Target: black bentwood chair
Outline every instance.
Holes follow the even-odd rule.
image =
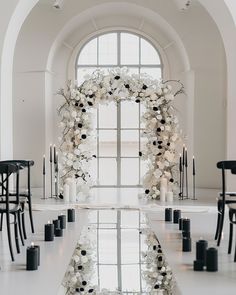
[[[0,185],[1,190],[0,195],[0,212],[2,215],[6,214],[6,220],[8,240],[11,257],[12,261],[14,261],[14,257],[13,252],[11,238],[10,215],[14,215],[14,230],[17,253],[20,253],[18,233],[18,226],[19,228],[22,245],[24,242],[20,221],[20,213],[21,209],[19,197],[19,166],[15,164],[8,164],[0,162],[0,174],[1,178]],[[13,180],[16,192],[14,198],[9,195],[9,182],[11,175],[14,175]]]
[[[236,224],[236,203],[230,203],[229,205],[228,203],[229,211],[229,227],[230,225],[229,232],[229,239],[228,250],[228,254],[231,254],[233,238],[233,225]],[[236,262],[236,241],[235,243],[235,249],[234,258],[234,262]],[[236,167],[234,168],[232,168],[231,171],[232,174],[236,174]]]
[[[26,202],[28,205],[30,222],[31,224],[31,229],[33,234],[34,232],[33,214],[32,211],[32,204],[31,195],[32,197],[31,190],[31,183],[30,172],[31,172],[30,168],[34,165],[34,161],[32,160],[7,160],[5,161],[1,161],[1,163],[16,164],[19,166],[21,170],[26,169],[27,169],[27,190],[24,192],[20,192],[19,194],[20,198],[22,221],[24,238],[26,239],[27,238],[25,226],[25,217],[24,219],[25,206]],[[12,192],[11,191],[10,196],[14,196],[16,192]],[[2,223],[2,217],[1,215],[0,227],[1,229]]]
[[[226,170],[230,170],[234,168],[235,167],[236,169],[236,161],[232,161],[228,160],[229,161],[221,161],[217,163],[217,169],[221,169],[222,177],[222,190],[217,200],[218,213],[216,231],[215,236],[215,240],[217,240],[217,246],[219,246],[221,241],[222,234],[224,222],[225,210],[225,204],[236,203],[236,198],[233,197],[236,196],[236,193],[228,192],[226,192],[226,183],[225,176]]]

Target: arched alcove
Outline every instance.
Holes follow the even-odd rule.
[[[203,45],[212,33],[219,46],[216,51],[222,54],[222,43],[215,24],[203,8],[198,5],[194,6],[185,14],[181,14],[169,0],[162,8],[160,3],[135,4],[136,9],[133,18],[128,19],[128,9],[125,16],[128,20],[124,27],[130,29],[134,28],[149,36],[160,43],[168,57],[169,64],[175,61],[176,67],[172,68],[171,76],[175,78],[186,79],[186,85],[192,85],[188,90],[191,96],[195,95],[195,108],[197,112],[192,117],[191,112],[192,106],[184,112],[190,123],[188,128],[197,128],[194,133],[194,148],[199,154],[195,156],[199,158],[200,177],[199,182],[202,187],[208,185],[212,187],[217,185],[215,180],[216,176],[214,162],[224,155],[224,128],[225,114],[220,121],[216,119],[222,109],[222,97],[225,92],[224,85],[225,81],[220,80],[224,71],[224,57],[219,55],[212,55],[209,62],[205,58],[200,61],[197,57],[197,52],[202,45],[195,42],[192,36],[199,33]],[[39,133],[43,147],[36,152],[36,162],[39,162],[44,149],[52,139],[53,133],[50,123],[53,106],[47,106],[52,100],[52,95],[65,79],[69,68],[68,60],[70,60],[72,52],[79,43],[92,33],[107,28],[118,27],[119,13],[115,16],[108,8],[100,12],[101,16],[107,15],[106,19],[94,13],[91,3],[77,7],[78,3],[73,2],[69,4],[65,3],[62,11],[55,11],[46,5],[38,5],[31,13],[24,25],[17,43],[15,71],[20,77],[14,90],[18,98],[17,109],[20,103],[19,97],[29,96],[29,99],[34,96],[44,97],[40,107],[44,114],[39,120],[39,126],[42,119],[44,124]],[[214,130],[218,130],[221,140],[214,136],[212,144],[217,146],[215,154],[210,153],[212,148],[209,144],[210,139],[204,138],[202,130],[207,127],[206,134]],[[27,89],[20,89],[20,84],[30,83],[26,74],[34,73],[35,77],[34,81],[40,81],[41,86],[35,84],[35,91]],[[172,28],[172,33],[161,30],[158,24],[159,20],[164,18],[167,29]],[[207,125],[208,117],[207,110],[211,109],[212,105],[216,112],[211,123]],[[79,16],[76,21],[78,25],[73,27],[68,18],[73,19],[76,11]],[[201,70],[208,68],[211,82],[203,76]],[[197,27],[201,15],[202,25],[207,26],[209,30],[205,33],[201,27]],[[137,16],[137,10],[146,12],[145,8],[149,11],[148,15]],[[29,56],[29,52],[34,53],[39,52],[38,56],[33,56],[31,60],[23,57]],[[211,66],[220,58],[223,64],[217,64],[217,69]],[[17,143],[21,133],[15,129],[15,139]],[[45,21],[41,26],[37,25],[43,14]],[[204,164],[206,155],[210,156],[208,165]],[[212,46],[207,46],[206,57],[211,51]],[[37,45],[44,42],[44,46],[38,50]],[[117,5],[129,5],[131,3],[123,2]],[[22,148],[16,155],[20,155],[24,147],[22,143]],[[96,10],[98,14],[101,7],[97,5]],[[217,73],[217,77],[210,76],[213,72]],[[197,87],[192,84],[193,80],[197,81]],[[34,27],[34,37],[30,33]],[[204,102],[204,97],[212,98]],[[103,5],[115,4],[112,1]],[[190,66],[185,66],[188,59]],[[27,123],[28,117],[24,124],[27,128]],[[77,34],[77,38],[74,36],[78,27]],[[49,27],[49,21],[54,26]],[[44,39],[46,31],[48,38]],[[19,110],[24,111],[23,105]],[[187,59],[183,58],[183,51]],[[213,97],[216,102],[213,106]],[[16,127],[19,118],[15,122]],[[62,72],[63,67],[67,70]],[[38,88],[41,92],[37,93]],[[195,121],[192,120],[195,115]]]

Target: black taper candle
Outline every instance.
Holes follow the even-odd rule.
[[[44,233],[45,241],[53,241],[54,239],[54,224],[50,223],[46,224],[45,223]]]
[[[26,270],[31,270],[29,271],[36,270],[38,269],[38,248],[34,247],[34,245],[29,246],[31,247],[27,247],[26,252]]]
[[[60,227],[63,229],[67,228],[66,227],[66,215],[62,214],[58,216],[58,218],[60,221]]]
[[[188,200],[188,167],[187,152],[187,148],[185,148],[185,168],[186,174],[185,172],[186,182],[185,180],[186,184],[185,182],[186,188],[186,197]]]
[[[180,153],[179,164],[179,198],[183,197],[182,196],[182,158]]]
[[[45,155],[43,155],[43,175],[47,174],[46,173],[45,160]]]
[[[193,175],[196,175],[195,166],[195,159],[193,155]]]
[[[182,240],[182,251],[185,252],[191,252],[191,238],[185,238],[185,236]]]
[[[165,211],[165,221],[172,221],[172,208],[166,208]]]
[[[49,159],[52,164],[52,145],[50,143],[50,155]]]
[[[188,232],[190,232],[190,219],[186,218],[184,218],[182,222],[182,230]]]
[[[215,272],[213,271],[218,271],[218,253],[217,249],[212,247],[213,248],[208,248],[206,251],[206,270],[208,271]]]
[[[183,145],[182,161],[182,186],[181,199],[183,200],[184,195],[184,191],[185,175],[185,145]]]
[[[70,222],[75,222],[75,209],[68,209],[67,212],[67,221]]]
[[[54,151],[53,155],[54,153],[54,163],[56,166],[57,162],[56,149],[55,143],[53,147],[53,153]]]
[[[206,264],[206,251],[208,246],[208,242],[205,240],[200,239],[200,240],[196,242],[196,260],[202,260],[204,264],[205,266]]]
[[[179,222],[180,217],[181,219],[181,210],[175,209],[173,212],[173,223],[178,224]]]

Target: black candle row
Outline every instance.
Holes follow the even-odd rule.
[[[45,241],[52,241],[54,240],[54,236],[58,237],[62,237],[63,235],[63,229],[66,229],[66,215],[61,214],[61,215],[58,216],[58,219],[53,220],[53,223],[49,223],[45,225]],[[67,212],[67,221],[70,222],[74,222],[75,220],[75,209],[68,209]]]
[[[47,241],[52,241],[54,240],[54,236],[58,237],[62,237],[63,235],[63,231],[66,227],[66,215],[62,214],[58,216],[58,219],[54,220],[53,219],[53,223],[47,222],[49,223],[45,225],[44,232],[44,240]],[[40,248],[39,246],[32,243],[30,247],[27,247],[26,254],[26,270],[37,270],[39,265],[40,265]],[[75,209],[68,209],[67,212],[67,221],[70,222],[74,222],[75,220]]]
[[[211,272],[218,271],[218,253],[217,249],[212,247],[208,248],[208,243],[206,240],[200,239],[200,240],[196,242],[196,259],[194,262],[194,270],[197,271],[203,271],[205,266],[206,266],[206,270]]]

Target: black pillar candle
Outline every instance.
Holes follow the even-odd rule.
[[[31,271],[32,270],[37,270],[38,268],[39,259],[38,258],[38,248],[36,247],[33,244],[29,247],[27,247],[26,254],[26,269]]]
[[[203,271],[204,266],[204,262],[201,260],[195,260],[194,263],[194,271]]]
[[[209,271],[213,271],[211,272],[218,271],[218,253],[217,249],[212,247],[213,248],[208,248],[206,251],[206,270]]]
[[[172,208],[166,208],[165,211],[165,221],[172,221]]]
[[[44,234],[45,239],[43,240],[48,241],[53,241],[54,239],[54,224],[51,224],[50,222],[47,224],[45,224],[45,230],[44,232],[45,236]]]
[[[190,232],[190,219],[186,218],[184,218],[182,222],[182,230],[188,232],[186,231]]]
[[[56,228],[55,231],[55,236],[58,237],[62,237],[63,235],[63,229],[59,228]]]
[[[185,252],[191,252],[191,238],[183,238],[182,243],[182,251]]]
[[[177,209],[173,211],[173,222],[176,224],[180,223],[179,222],[180,217],[181,219],[181,210],[177,210]]]
[[[180,218],[179,221],[179,230],[183,230],[182,229],[183,218]]]
[[[61,228],[60,221],[59,219],[55,219],[57,220],[53,220],[54,228],[54,235],[57,228]]]
[[[75,222],[75,209],[68,209],[67,212],[67,221],[70,222]]]
[[[208,242],[206,240],[202,240],[202,239],[196,242],[196,259],[199,260],[203,261],[204,265],[206,265],[206,251],[208,246]]]
[[[58,220],[60,220],[60,227],[63,229],[67,228],[66,227],[66,215],[61,214],[61,215],[58,216]]]
[[[185,237],[186,238],[190,238],[191,236],[190,232],[184,231],[183,230],[182,235],[183,239]]]

